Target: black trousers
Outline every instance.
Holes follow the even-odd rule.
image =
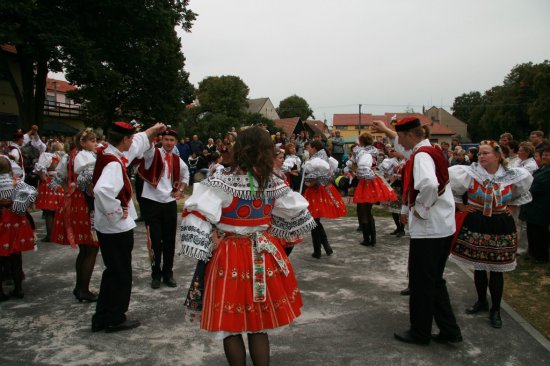
[[[155,279],[160,279],[161,277],[165,280],[170,280],[173,276],[173,267],[175,247],[175,239],[177,228],[177,205],[176,201],[166,203],[162,203],[142,197],[142,214],[149,231],[149,236],[153,253],[152,276]]]
[[[547,262],[549,259],[550,237],[550,233],[548,225],[539,225],[528,223],[527,224],[528,255],[537,260]]]
[[[101,252],[104,264],[106,268],[103,272],[101,282],[95,314],[92,321],[97,324],[106,326],[118,324],[126,320],[125,314],[128,309],[131,294],[132,280],[132,270],[131,255],[134,243],[133,230],[114,234],[106,234],[97,232]]]
[[[459,335],[460,331],[453,312],[443,275],[450,247],[452,236],[443,238],[417,239],[410,239],[410,248],[409,279],[411,293],[410,298],[410,314],[411,332],[414,337],[423,340],[429,340],[431,335],[432,321],[434,319],[442,334],[450,336]]]

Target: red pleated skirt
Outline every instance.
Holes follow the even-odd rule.
[[[326,186],[320,185],[305,188],[304,196],[309,203],[308,209],[313,218],[338,218],[346,215],[347,209],[340,194],[334,185],[330,184]]]
[[[265,302],[255,302],[253,290],[255,272],[252,260],[252,240],[245,236],[230,236],[223,239],[215,250],[212,257],[208,263],[206,270],[203,305],[201,321],[201,328],[214,332],[242,333],[247,332],[258,332],[276,328],[289,324],[301,314],[302,300],[291,264],[284,252],[280,240],[268,234],[264,234],[266,238],[273,243],[289,269],[288,275],[284,274],[272,254],[264,253],[265,273]]]
[[[398,198],[395,192],[384,179],[380,177],[376,177],[376,178],[368,180],[364,179],[360,179],[355,191],[353,199],[353,203],[371,203],[392,201]]]
[[[46,182],[40,182],[38,189],[38,195],[34,206],[38,209],[45,210],[56,211],[63,202],[63,192],[60,186],[55,192],[48,186],[52,178],[50,176]]]
[[[11,254],[35,249],[35,238],[34,231],[28,218],[17,214],[8,209],[1,209],[0,218],[0,256],[8,256]]]
[[[99,246],[93,235],[92,236],[90,217],[87,205],[83,193],[77,189],[71,194],[66,193],[63,198],[62,203],[56,212],[50,240],[55,243],[63,245],[71,245],[73,248],[80,244]]]

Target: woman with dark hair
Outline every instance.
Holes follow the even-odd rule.
[[[467,154],[470,164],[476,162],[478,162],[478,148],[474,147],[470,147]]]
[[[201,328],[211,332],[223,339],[224,351],[230,365],[246,365],[246,353],[243,337],[247,333],[250,356],[255,365],[269,365],[269,331],[289,324],[301,313],[302,301],[291,264],[282,247],[283,241],[293,241],[312,229],[315,224],[307,209],[308,202],[273,174],[274,156],[274,145],[269,134],[259,127],[251,127],[239,133],[234,148],[234,162],[230,169],[223,170],[194,185],[193,194],[186,200],[181,224],[182,254],[200,259],[187,296],[186,307],[202,311]]]
[[[455,241],[451,251],[451,260],[474,265],[474,281],[478,298],[474,305],[465,311],[469,314],[490,310],[486,296],[488,286],[491,295],[492,305],[490,311],[490,325],[496,328],[502,327],[500,308],[504,285],[503,272],[512,271],[516,266],[517,235],[515,223],[510,211],[510,206],[521,205],[531,201],[529,190],[533,178],[524,168],[506,168],[500,147],[495,141],[485,140],[480,143],[478,156],[480,161],[469,166],[458,165],[449,168],[450,181],[457,209],[463,214],[458,214]]]
[[[383,178],[376,175],[372,169],[373,162],[378,154],[378,149],[373,146],[373,136],[366,132],[359,136],[356,147],[354,149],[354,156],[352,160],[348,161],[348,167],[357,165],[356,175],[358,179],[358,183],[354,195],[353,202],[357,204],[357,215],[363,236],[363,240],[360,244],[366,246],[375,246],[376,242],[376,232],[375,221],[372,212],[372,205],[377,202],[386,202],[396,200],[397,196],[394,191]]]
[[[338,166],[338,162],[334,159],[328,157],[324,149],[320,140],[313,140],[309,145],[308,151],[310,158],[303,166],[304,176],[304,180],[306,187],[304,196],[310,204],[308,208],[315,221],[317,226],[311,231],[314,251],[312,257],[319,259],[321,256],[321,245],[329,257],[333,252],[328,240],[325,230],[321,223],[321,218],[338,218],[346,215],[347,209],[342,199],[341,195],[331,181],[333,175]]]

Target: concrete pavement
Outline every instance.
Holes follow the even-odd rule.
[[[406,270],[408,237],[398,238],[387,234],[394,229],[391,219],[377,218],[378,244],[374,248],[359,246],[360,237],[355,219],[344,218],[336,220],[322,220],[335,252],[333,256],[317,260],[311,257],[311,238],[296,247],[290,257],[295,269],[304,301],[303,313],[297,321],[279,334],[270,336],[272,365],[550,365],[550,343],[506,306],[502,314],[504,325],[502,329],[491,329],[486,315],[465,315],[463,310],[475,301],[475,290],[470,274],[452,262],[447,265],[446,276],[452,303],[465,340],[456,346],[433,343],[427,347],[403,344],[393,339],[393,331],[408,329],[408,298],[398,294],[407,285]],[[78,250],[49,243],[39,244],[39,251],[24,253],[24,268],[27,278],[24,283],[25,299],[0,303],[0,365],[226,365],[221,342],[199,330],[196,322],[189,322],[182,305],[194,268],[194,260],[177,256],[175,263],[175,272],[178,288],[150,289],[150,273],[143,224],[139,223],[135,233],[135,245],[133,254],[134,284],[128,317],[142,321],[142,326],[130,331],[110,334],[90,332],[90,320],[96,304],[78,303],[71,294],[74,283],[74,261]],[[99,254],[91,286],[98,290],[103,264]],[[37,218],[39,238],[43,236],[43,222]]]

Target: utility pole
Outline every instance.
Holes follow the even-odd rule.
[[[361,110],[362,104],[359,104],[359,122],[358,120],[359,124],[359,131],[358,135],[361,135]]]

